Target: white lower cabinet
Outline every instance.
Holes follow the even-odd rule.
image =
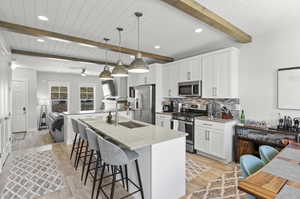
[[[203,151],[209,151],[209,144],[207,138],[207,131],[206,129],[196,125],[195,128],[195,146],[194,146],[196,150]]]
[[[171,127],[171,116],[162,114],[156,114],[156,125],[162,127],[170,129]]]
[[[231,121],[224,123],[210,121],[200,120],[196,120],[195,125],[195,148],[197,152],[205,154],[228,163],[232,161],[233,153],[232,149],[233,137],[235,121]]]

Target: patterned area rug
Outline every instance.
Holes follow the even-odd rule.
[[[238,190],[238,182],[240,178],[241,174],[240,168],[241,167],[237,166],[231,171],[225,172],[223,175],[215,180],[210,182],[206,187],[204,187],[198,191],[193,192],[193,193],[188,196],[188,199],[246,199],[247,197],[245,193],[241,191]]]
[[[49,193],[57,191],[64,187],[63,178],[59,173],[57,169],[56,162],[53,155],[52,151],[43,151],[41,152],[32,152],[25,155],[21,155],[14,158],[10,165],[9,174],[4,188],[1,194],[1,199],[24,199],[22,198],[30,199],[40,197]]]
[[[210,169],[210,167],[206,166],[207,165],[197,163],[192,160],[191,158],[187,157],[186,158],[186,182],[190,182],[193,179],[198,176],[202,173]]]

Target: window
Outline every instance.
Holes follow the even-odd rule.
[[[90,87],[90,86],[88,87],[80,87],[80,110],[83,111],[94,111],[95,109],[95,96],[94,91],[95,91],[94,87]]]
[[[57,112],[61,113],[64,112],[68,112],[68,87],[64,86],[51,86],[51,95],[50,93],[51,99],[51,108],[52,112]]]

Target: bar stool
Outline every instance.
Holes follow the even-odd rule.
[[[137,189],[137,190],[121,198],[125,198],[139,192],[141,193],[141,198],[144,199],[144,195],[141,178],[138,161],[138,157],[139,157],[138,153],[126,149],[122,149],[118,146],[106,140],[101,137],[98,137],[98,142],[102,159],[103,163],[100,180],[98,187],[96,198],[98,199],[100,191],[104,194],[106,198],[114,199],[115,183],[122,180],[123,182],[123,176],[120,180],[116,180],[116,175],[120,173],[122,177],[122,166],[126,167],[125,168],[125,176],[127,192],[129,189],[128,181],[129,182],[134,185]],[[127,165],[133,162],[135,162],[139,185],[138,185],[130,179],[128,178],[128,174]],[[105,165],[112,165],[112,175],[113,179],[111,183],[106,184],[102,185],[103,179],[109,176],[104,177]],[[110,196],[109,198],[102,188],[111,184],[112,185],[111,190]]]
[[[75,138],[74,138],[71,152],[70,156],[70,160],[72,159],[74,150],[76,150],[76,153],[78,148],[76,146],[77,140],[79,133],[77,122],[78,121],[72,118],[71,120],[72,124],[73,131],[75,134]]]
[[[82,122],[78,120],[77,124],[79,132],[80,140],[81,138],[81,144],[79,141],[78,146],[78,148],[76,156],[76,162],[75,169],[77,170],[79,163],[79,161],[83,158],[82,170],[81,177],[81,182],[83,179],[85,167],[87,165],[86,162],[87,157],[91,155],[89,149],[88,151],[89,144],[86,131],[86,128],[88,128],[88,126]],[[82,152],[84,148],[85,150],[86,151]],[[86,144],[85,146],[83,145]]]
[[[245,178],[253,174],[264,166],[264,162],[258,158],[252,155],[242,155],[240,159],[240,164],[243,175]],[[247,194],[247,198],[250,199],[256,199],[255,197],[249,194]]]
[[[100,152],[100,150],[97,138],[99,135],[96,134],[92,129],[88,128],[87,127],[86,131],[89,144],[89,150],[91,151],[91,155],[88,162],[88,165],[85,178],[84,185],[86,185],[87,179],[89,174],[93,177],[93,181],[92,194],[91,198],[93,198],[94,194],[94,191],[97,179],[99,165],[101,168],[102,164],[102,160]],[[96,166],[93,168],[91,168],[92,161],[94,154],[95,152],[96,154]],[[92,174],[91,170],[95,170],[94,176],[93,174]]]
[[[272,160],[279,152],[274,148],[270,146],[265,145],[261,145],[259,148],[259,153],[262,161],[266,164]]]

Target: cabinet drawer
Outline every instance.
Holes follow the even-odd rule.
[[[218,129],[224,131],[225,125],[224,123],[216,122],[209,121],[199,120],[196,119],[195,122],[195,124],[204,128]]]
[[[162,114],[156,114],[156,118],[167,119],[171,119],[171,116]]]

